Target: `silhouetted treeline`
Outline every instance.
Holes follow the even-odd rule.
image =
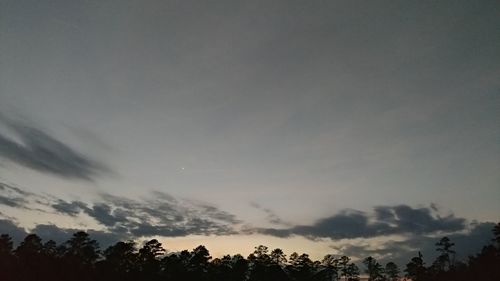
[[[52,239],[44,243],[36,234],[29,234],[15,249],[10,236],[6,234],[0,235],[0,281],[43,281],[47,280],[72,281],[88,281],[93,280],[112,281],[116,280],[125,281],[139,280],[152,281],[161,280],[182,281],[264,281],[268,280],[281,281],[360,280],[360,274],[366,275],[371,280],[382,280],[393,281],[405,277],[417,281],[452,280],[500,280],[500,223],[493,228],[495,238],[492,244],[484,247],[481,252],[465,261],[455,261],[454,243],[445,236],[435,244],[439,255],[431,265],[426,266],[420,253],[409,261],[402,272],[395,263],[389,262],[384,266],[371,256],[363,260],[362,270],[346,256],[337,257],[332,255],[327,255],[320,261],[311,260],[307,254],[294,253],[287,257],[281,249],[270,250],[264,246],[259,246],[246,258],[240,255],[227,256],[212,259],[207,249],[203,246],[199,246],[193,250],[167,254],[161,243],[154,239],[139,247],[132,241],[120,242],[101,251],[97,242],[84,232],[77,232],[68,241],[58,246]]]

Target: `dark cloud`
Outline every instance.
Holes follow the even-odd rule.
[[[31,230],[31,233],[35,233],[43,239],[49,239],[53,240],[58,243],[64,242],[71,238],[74,233],[82,230],[83,229],[64,228],[60,228],[53,224],[40,224]],[[128,238],[118,233],[113,233],[104,231],[89,229],[85,231],[94,239],[98,241],[101,247],[106,247],[124,239]]]
[[[96,203],[98,204],[94,204],[94,205],[91,209],[87,208],[84,209],[87,214],[94,218],[100,223],[105,226],[111,227],[118,223],[119,222],[123,219],[119,216],[115,216],[111,213],[112,211],[111,207],[109,205],[102,203]]]
[[[82,211],[80,210],[86,208],[86,204],[77,201],[67,202],[63,200],[58,200],[57,202],[51,205],[52,208],[58,212],[66,215],[75,216],[77,215]]]
[[[67,240],[75,231],[68,229],[60,228],[52,224],[40,224],[30,230],[33,234],[34,233],[43,238],[53,240],[59,243],[60,243]]]
[[[397,227],[394,230],[398,233],[413,233],[417,234],[424,233],[430,233],[438,231],[455,231],[464,229],[465,225],[465,219],[460,218],[456,218],[452,215],[444,217],[433,214],[437,211],[435,205],[432,205],[428,208],[414,208],[404,205],[399,205],[397,206],[380,206],[375,208],[376,218],[381,221]]]
[[[6,183],[0,182],[0,205],[16,208],[27,209],[33,209],[29,206],[31,201],[43,201],[45,198],[42,196],[29,192],[23,190],[12,185]]]
[[[167,194],[159,192],[154,192],[154,199],[134,200],[102,193],[101,200],[90,206],[82,202],[77,201],[67,202],[60,199],[52,205],[53,209],[60,213],[73,216],[83,213],[93,218],[110,232],[137,237],[158,235],[172,237],[190,235],[216,235],[235,234],[234,226],[241,223],[235,216],[205,203],[186,200],[178,200]]]
[[[106,247],[124,239],[130,238],[120,233],[114,233],[105,231],[90,229],[61,228],[53,224],[38,224],[28,232],[23,228],[19,227],[12,219],[7,218],[3,219],[0,219],[0,234],[6,234],[10,235],[15,243],[19,243],[30,233],[36,234],[45,240],[53,240],[60,244],[71,238],[74,233],[82,230],[87,232],[93,239],[97,240],[102,247]]]
[[[0,199],[0,205],[3,205],[11,207],[16,207],[18,208],[24,206],[26,202],[26,200],[20,196],[19,192],[17,192],[14,188],[7,184],[0,182],[0,192],[1,190]]]
[[[0,157],[12,162],[38,171],[44,173],[48,173],[62,177],[89,180],[93,179],[98,174],[110,171],[105,166],[92,160],[41,130],[25,124],[11,120],[0,114],[0,123],[5,125],[12,134],[10,137],[0,133]]]
[[[0,195],[0,205],[5,205],[11,207],[21,207],[27,202],[22,198],[16,197],[12,197]]]
[[[0,205],[21,209],[50,213],[56,213],[76,218],[81,215],[89,216],[102,226],[103,232],[111,235],[123,237],[164,236],[173,237],[191,235],[226,235],[239,233],[236,229],[241,222],[236,216],[204,202],[183,199],[179,200],[168,194],[162,192],[154,191],[149,198],[141,199],[132,199],[106,194],[101,194],[99,199],[94,202],[88,203],[76,200],[72,201],[66,201],[53,196],[47,197],[37,194],[28,192],[16,187],[0,182]],[[76,229],[61,229],[52,224],[45,225],[41,224],[34,229],[39,233],[52,233],[54,237],[65,236]],[[105,234],[97,233],[102,236]]]
[[[134,200],[102,193],[100,201],[91,205],[78,201],[67,202],[60,199],[51,207],[60,213],[73,216],[83,213],[93,218],[110,231],[122,233],[133,236],[183,236],[191,234],[200,235],[223,235],[239,233],[234,227],[241,222],[233,215],[208,204],[187,200],[178,200],[167,194],[155,192],[153,199]],[[279,237],[288,237],[294,235],[300,235],[311,239],[326,238],[336,239],[349,238],[366,238],[394,234],[429,234],[443,232],[453,232],[465,229],[465,219],[457,218],[452,215],[441,217],[430,208],[414,208],[404,205],[396,206],[380,206],[375,208],[372,214],[354,210],[345,210],[333,216],[319,220],[311,225],[299,225],[288,228],[262,228],[246,230],[251,233],[256,232]]]
[[[333,216],[321,219],[311,225],[298,225],[290,228],[280,229],[271,228],[257,229],[258,232],[280,237],[287,237],[293,235],[299,235],[314,239],[317,238],[329,238],[333,239],[352,238],[366,238],[392,234],[427,234],[439,232],[452,232],[465,229],[465,219],[461,218],[457,218],[452,215],[442,217],[437,214],[430,208],[415,208],[405,205],[399,205],[397,206],[381,206],[374,208],[374,214],[369,214],[364,212],[353,210],[344,210]]]
[[[21,189],[13,185],[5,183],[6,182],[0,182],[0,191],[1,189],[3,193],[5,191],[9,192],[13,192],[23,196],[31,196],[35,195],[35,194]]]
[[[15,242],[18,242],[22,240],[26,235],[27,234],[25,230],[12,221],[8,219],[0,219],[0,234],[7,234],[11,236]]]

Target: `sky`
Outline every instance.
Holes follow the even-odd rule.
[[[464,257],[480,249],[491,237],[491,227],[500,220],[500,6],[498,1],[40,1],[0,0],[0,232],[8,232],[20,240],[29,231],[62,241],[78,229],[86,230],[105,246],[122,239],[159,239],[170,252],[205,244],[214,256],[239,253],[248,254],[259,244],[310,254],[315,259],[327,254],[347,254],[357,259],[371,255],[383,260],[405,261],[421,249],[425,257],[435,256],[434,243],[445,234],[456,241],[457,252]]]

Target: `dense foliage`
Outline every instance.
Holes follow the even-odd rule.
[[[262,281],[271,280],[275,281],[338,280],[360,280],[360,268],[346,256],[336,257],[328,254],[320,261],[312,261],[307,254],[292,253],[288,258],[281,249],[270,250],[264,246],[259,246],[246,258],[240,255],[226,256],[212,259],[207,249],[203,246],[199,246],[193,250],[167,254],[160,242],[154,239],[149,241],[139,248],[134,241],[119,242],[101,252],[97,242],[84,232],[76,232],[71,239],[60,245],[51,240],[44,243],[36,234],[29,234],[15,249],[10,236],[6,234],[0,235],[0,280],[4,281],[61,280],[59,281],[116,280],[125,281],[140,280],[153,281],[158,280],[243,281]],[[454,243],[444,236],[436,245],[439,255],[430,266],[426,266],[420,253],[407,264],[404,273],[404,277],[419,281],[450,280],[499,280],[500,276],[500,223],[494,227],[495,238],[493,244],[485,246],[479,254],[469,257],[467,261],[455,261]],[[364,269],[363,274],[370,280],[385,280],[390,281],[399,280],[403,274],[395,263],[390,262],[383,266],[372,256],[363,260]]]

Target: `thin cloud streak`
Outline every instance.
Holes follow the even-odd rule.
[[[96,162],[40,129],[33,126],[10,119],[0,113],[0,124],[5,125],[14,135],[10,136],[0,133],[0,157],[6,160],[42,173],[46,173],[69,179],[93,180],[97,175],[110,172],[110,169],[101,163]],[[19,142],[15,141],[16,138],[20,140]]]

